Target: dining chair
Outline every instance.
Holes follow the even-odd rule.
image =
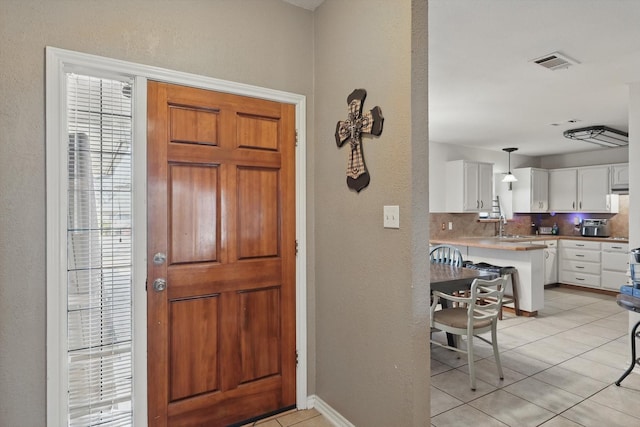
[[[498,373],[500,379],[504,379],[497,340],[497,323],[508,275],[504,275],[492,280],[474,279],[468,297],[454,296],[437,291],[433,291],[433,300],[430,308],[431,320],[431,327],[455,336],[456,346],[446,345],[432,339],[430,343],[452,350],[467,354],[469,369],[471,391],[476,391],[476,384],[474,360],[474,337],[492,345]],[[440,298],[467,305],[465,307],[455,307],[436,310]],[[466,350],[461,348],[461,336],[467,336]],[[487,332],[491,332],[491,340],[479,335]]]
[[[430,251],[430,262],[435,263],[440,263],[452,265],[458,267],[463,267],[463,257],[461,251],[455,247],[450,245],[438,245],[433,247]],[[468,296],[464,290],[459,292],[454,292],[453,295],[458,296]],[[455,303],[452,305],[456,306],[459,304]]]
[[[443,263],[453,265],[459,267],[463,266],[463,259],[462,254],[460,250],[453,246],[447,245],[440,245],[433,247],[430,251],[430,262]]]

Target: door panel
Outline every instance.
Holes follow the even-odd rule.
[[[279,303],[280,297],[278,288],[269,288],[240,293],[240,308],[242,315],[241,337],[240,341],[242,358],[242,375],[241,382],[244,383],[279,373],[280,357],[280,327],[277,314],[280,310]]]
[[[279,252],[279,206],[271,202],[277,199],[276,193],[278,186],[278,171],[274,169],[238,168],[237,174],[238,204],[237,208],[238,216],[237,230],[239,258],[242,259],[262,257],[277,256]]]
[[[211,145],[217,145],[218,131],[218,114],[214,111],[201,110],[196,108],[188,108],[176,106],[170,106],[170,122],[171,126],[170,135],[170,141],[180,143],[191,143]]]
[[[169,175],[170,187],[170,210],[171,247],[169,252],[171,255],[170,264],[194,262],[217,261],[219,220],[217,215],[219,211],[219,168],[215,166],[193,166],[181,164],[170,165]]]
[[[170,400],[175,401],[182,398],[219,389],[217,347],[218,339],[217,335],[219,311],[218,305],[219,299],[217,295],[206,297],[172,301],[170,305],[170,389]]]
[[[148,355],[149,426],[222,426],[295,405],[295,144],[294,109],[292,105],[159,83],[150,82],[148,89]],[[166,289],[156,291],[152,283],[159,278],[166,278]],[[155,253],[167,253],[167,262],[154,263]]]
[[[238,147],[265,149],[275,151],[278,149],[278,121],[267,117],[250,116],[240,114],[238,117]]]

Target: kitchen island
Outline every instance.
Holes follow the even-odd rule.
[[[482,262],[504,267],[511,266],[517,269],[517,288],[520,310],[524,316],[535,316],[544,306],[543,250],[547,246],[543,244],[528,243],[532,241],[524,237],[493,238],[489,237],[461,237],[448,239],[430,239],[430,245],[444,244],[456,246],[461,250],[464,260],[475,263]],[[512,286],[511,279],[509,285]]]
[[[614,292],[627,281],[624,262],[628,241],[627,237],[590,237],[575,235],[506,235],[502,237],[458,237],[430,239],[430,245],[446,244],[454,246],[461,250],[464,259],[475,263],[484,262],[501,266],[513,266],[517,268],[519,281],[518,288],[520,307],[526,315],[532,316],[543,307],[544,301],[545,264],[544,254],[546,246],[545,241],[564,241],[568,244],[573,241],[597,242],[602,244],[603,251],[602,272],[600,268],[599,244],[597,264],[589,265],[580,264],[576,266],[575,262],[564,262],[559,250],[560,263],[557,267],[561,273],[555,280],[561,283],[604,292]],[[582,269],[593,268],[589,275],[569,271],[573,267]],[[613,256],[621,258],[617,262],[613,262]],[[592,279],[591,283],[587,278]]]

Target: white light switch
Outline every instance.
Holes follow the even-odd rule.
[[[392,228],[399,229],[399,206],[384,206],[383,209],[384,220],[383,223],[385,228]]]

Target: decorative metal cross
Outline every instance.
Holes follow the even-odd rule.
[[[356,89],[347,97],[348,107],[348,118],[337,123],[335,135],[337,146],[340,147],[349,139],[350,149],[347,170],[347,186],[358,193],[370,183],[370,176],[365,165],[362,148],[362,134],[380,135],[382,131],[384,119],[380,107],[377,106],[362,115],[362,109],[364,101],[366,97],[366,90],[362,89]]]

